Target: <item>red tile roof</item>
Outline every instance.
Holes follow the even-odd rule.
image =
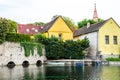
[[[37,33],[41,31],[41,27],[39,26],[32,25],[24,24],[18,24],[17,34],[18,33],[23,34],[27,34],[32,35]]]

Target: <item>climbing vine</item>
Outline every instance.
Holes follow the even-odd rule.
[[[37,46],[37,54],[39,54],[39,56],[42,56],[42,44],[38,43]]]
[[[39,54],[39,56],[42,56],[42,44],[38,43],[25,42],[21,42],[20,44],[22,48],[23,47],[24,48],[24,52],[26,57],[29,57],[31,53],[33,56],[34,54],[34,49],[37,48],[37,54]]]

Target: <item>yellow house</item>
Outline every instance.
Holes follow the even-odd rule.
[[[53,20],[43,27],[42,32],[46,37],[49,37],[54,36],[60,38],[65,41],[66,40],[72,40],[73,38],[73,33],[69,26],[65,23],[64,19],[60,16],[59,16]]]
[[[119,54],[120,56],[120,29],[119,25],[115,22],[113,18],[111,18],[102,22],[91,25],[87,25],[86,27],[80,28],[80,29],[75,31],[74,34],[74,40],[80,39],[84,39],[82,38],[87,37],[89,39],[90,43],[90,49],[89,54],[93,57],[91,58],[96,58],[100,57],[100,56],[105,58],[108,57],[118,57]]]

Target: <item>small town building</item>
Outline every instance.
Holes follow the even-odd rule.
[[[49,37],[54,36],[62,39],[63,41],[68,40],[72,40],[73,38],[73,33],[69,26],[68,26],[64,20],[61,16],[59,16],[55,18],[50,22],[44,26],[41,32],[43,34],[47,37]]]
[[[113,18],[109,18],[109,19],[103,21],[95,24],[89,25],[86,26],[79,29],[74,32],[74,40],[81,39],[85,38],[86,37],[89,39],[90,43],[90,49],[88,53],[90,57],[94,59],[99,58],[114,57],[118,57],[119,54],[120,56],[120,41],[119,43],[120,39],[120,28],[118,24],[117,24]]]

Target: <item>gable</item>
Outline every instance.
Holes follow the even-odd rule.
[[[118,24],[111,18],[99,29],[99,32],[103,32],[100,34],[107,34],[116,33],[114,34],[120,33],[120,28]]]
[[[72,33],[71,29],[70,29],[61,17],[58,17],[58,18],[51,27],[48,31],[48,32],[52,32],[65,33]]]
[[[118,24],[114,21],[115,20],[111,18],[99,29],[98,36],[98,50],[101,51],[103,52],[101,53],[107,54],[111,54],[112,53],[116,54],[120,53],[119,51],[120,51],[119,47],[120,43],[119,44],[120,38],[120,28]],[[117,36],[117,44],[114,44],[114,36]],[[104,36],[108,36],[108,40],[107,38],[108,41],[108,44],[106,44],[106,37]]]

